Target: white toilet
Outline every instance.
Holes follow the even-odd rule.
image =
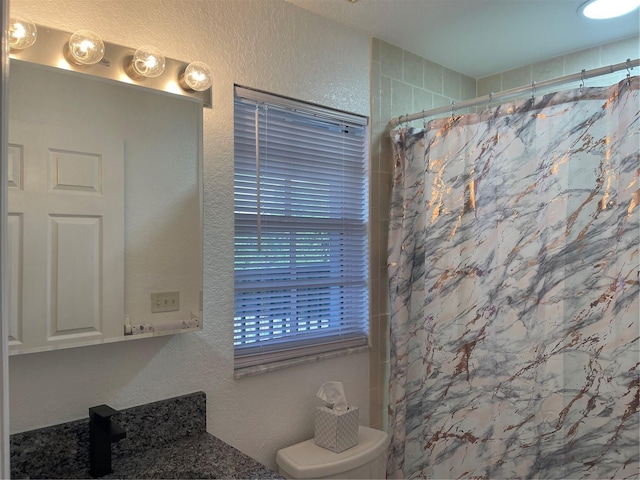
[[[387,450],[389,443],[389,437],[387,433],[359,425],[359,443],[355,446],[340,453],[335,453],[327,449],[315,445],[314,438],[282,449],[277,452],[276,462],[278,466],[278,473],[288,479],[320,479],[324,478],[339,479],[386,479]]]

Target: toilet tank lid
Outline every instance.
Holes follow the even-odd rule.
[[[340,453],[335,453],[327,449],[315,445],[314,438],[277,451],[276,463],[291,476],[298,479],[325,477],[348,471],[371,461],[385,452],[389,444],[389,437],[387,433],[366,427],[359,426],[359,443],[355,446]]]

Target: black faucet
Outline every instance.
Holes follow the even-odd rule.
[[[89,408],[90,442],[90,469],[89,474],[94,478],[100,477],[109,474],[113,472],[111,465],[111,443],[114,443],[126,437],[126,431],[117,423],[110,418],[121,413],[105,404]]]

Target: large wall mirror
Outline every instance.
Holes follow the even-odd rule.
[[[197,330],[202,328],[202,101],[71,71],[12,58],[10,66],[9,97],[8,217],[9,342],[11,354],[35,352]]]

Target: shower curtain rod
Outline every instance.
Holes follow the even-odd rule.
[[[535,81],[531,84],[467,100],[458,103],[454,102],[450,105],[410,114],[393,117],[389,122],[390,127],[392,128],[403,123],[441,114],[454,112],[458,109],[462,109],[490,103],[498,99],[504,99],[520,95],[525,92],[533,92],[535,95],[535,90],[580,80],[584,81],[585,79],[592,78],[626,69],[629,71],[634,67],[640,66],[640,59],[631,60],[627,58],[627,61],[620,63],[588,70],[582,70],[581,72],[536,83]]]

